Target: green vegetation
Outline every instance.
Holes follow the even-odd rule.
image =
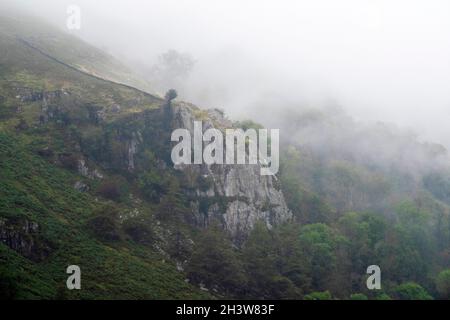
[[[351,294],[350,296],[350,300],[368,300],[368,297],[366,295],[359,293],[355,293],[357,294]]]
[[[170,89],[166,92],[165,97],[165,98],[169,103],[177,97],[178,95],[175,89]]]
[[[394,292],[395,297],[401,300],[431,300],[432,298],[426,290],[418,284],[413,282],[408,282],[400,285],[394,288],[393,292]]]
[[[65,286],[65,269],[68,265],[77,264],[83,269],[82,291],[66,291],[66,298],[76,299],[117,298],[199,298],[208,296],[191,286],[185,283],[183,276],[177,272],[174,263],[164,262],[164,258],[150,247],[143,247],[135,242],[122,241],[117,243],[122,232],[117,220],[117,212],[120,208],[108,206],[95,200],[91,195],[76,191],[71,184],[75,177],[73,174],[58,168],[28,151],[28,147],[23,141],[1,132],[0,137],[0,170],[2,177],[0,184],[0,214],[2,221],[22,218],[36,223],[40,226],[36,234],[28,234],[35,241],[45,241],[50,251],[46,256],[31,260],[10,249],[4,243],[0,244],[0,280],[1,290],[5,297],[58,299],[58,288]],[[35,250],[41,248],[36,245]]]
[[[170,125],[163,111],[166,101],[132,88],[98,78],[118,79],[126,73],[102,54],[84,55],[92,49],[61,35],[55,36],[63,46],[49,45],[45,54],[18,40],[16,36],[37,37],[43,48],[48,40],[47,31],[25,25],[17,30],[8,25],[12,21],[0,19],[0,232],[0,298],[13,299],[163,299],[231,298],[328,300],[333,299],[448,299],[450,290],[450,193],[449,172],[436,166],[404,169],[405,160],[383,166],[382,160],[369,161],[365,152],[344,153],[344,142],[335,137],[337,144],[318,149],[293,140],[282,147],[280,174],[277,181],[294,216],[292,221],[274,226],[258,220],[247,236],[233,239],[224,231],[221,216],[231,201],[250,201],[242,196],[199,197],[197,191],[206,192],[214,186],[211,179],[194,170],[176,171],[170,164]],[[65,290],[66,268],[74,263],[82,268],[82,291]],[[382,290],[368,290],[366,286],[366,268],[374,263],[382,269]],[[311,114],[300,118],[290,115],[294,124],[324,123],[329,127],[334,122],[320,114]],[[253,121],[234,123],[244,129],[262,127]],[[196,119],[208,118],[208,112],[193,108]],[[413,149],[423,147],[401,137],[401,141]],[[209,209],[215,204],[218,217],[208,217]],[[261,203],[259,210],[270,211],[270,203]],[[193,214],[192,205],[198,205],[200,217]],[[166,98],[170,101],[176,96],[172,91]],[[73,43],[74,51],[64,49]]]
[[[332,300],[332,297],[329,291],[326,291],[322,292],[312,292],[312,293],[305,296],[305,300]]]
[[[446,299],[450,299],[450,269],[446,269],[446,270],[441,271],[438,275],[436,279],[436,285],[440,298]]]

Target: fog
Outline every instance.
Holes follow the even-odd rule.
[[[168,85],[175,86],[182,99],[207,107],[223,108],[233,118],[251,117],[267,123],[284,108],[306,108],[340,106],[358,121],[371,122],[379,120],[415,130],[421,138],[442,143],[448,147],[450,104],[450,2],[434,0],[423,1],[409,0],[317,0],[313,1],[261,0],[101,0],[94,1],[35,0],[14,0],[15,5],[44,18],[62,29],[66,29],[67,7],[71,3],[81,7],[81,29],[69,32],[107,51],[155,82],[155,90],[164,91]],[[161,54],[173,49],[195,60],[191,71],[176,83],[163,85],[154,81],[151,74]]]

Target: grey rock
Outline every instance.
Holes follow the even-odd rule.
[[[127,159],[128,163],[128,169],[130,172],[134,170],[135,166],[134,157],[137,152],[138,148],[138,146],[142,141],[142,137],[141,133],[139,131],[132,133],[132,137],[129,142],[128,149],[128,155]]]
[[[81,181],[76,181],[74,185],[74,189],[75,189],[81,192],[85,192],[89,190],[89,186],[84,183]]]
[[[79,159],[78,162],[78,170],[79,174],[85,177],[87,177],[91,179],[103,179],[104,175],[97,170],[98,169],[90,170],[86,164],[86,161],[83,159]]]
[[[35,222],[30,221],[26,219],[16,219],[13,221],[4,219],[0,219],[0,241],[13,250],[17,252],[25,257],[38,262],[48,256],[50,250],[46,242],[41,239],[39,235],[39,225]]]
[[[282,191],[277,186],[276,176],[260,176],[260,165],[230,165],[226,164],[220,165],[216,164],[212,165],[200,164],[202,165],[176,165],[175,169],[183,171],[190,176],[195,175],[200,176],[211,181],[210,187],[203,191],[198,187],[195,191],[195,196],[199,199],[190,205],[197,218],[197,223],[207,226],[213,219],[221,222],[223,226],[232,236],[237,241],[246,237],[258,221],[265,223],[269,228],[292,218],[292,213],[287,206]],[[176,103],[172,108],[172,129],[181,128],[189,129],[193,138],[193,123],[199,111],[195,110],[193,106],[185,103]],[[207,117],[201,119],[203,123],[203,130],[210,128],[232,128],[232,123],[224,117],[223,112],[214,109],[206,111]],[[206,212],[200,212],[199,202],[203,199],[208,199],[209,206]]]

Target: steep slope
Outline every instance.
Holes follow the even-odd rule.
[[[209,296],[185,282],[185,276],[177,270],[175,264],[167,259],[167,255],[156,249],[130,240],[130,236],[123,232],[119,225],[124,222],[118,217],[138,208],[128,202],[119,203],[103,197],[99,199],[95,189],[109,175],[84,169],[83,152],[78,135],[84,134],[89,138],[91,131],[101,132],[101,128],[95,126],[101,121],[113,118],[110,114],[126,108],[126,114],[132,114],[137,110],[153,109],[160,99],[135,89],[100,79],[98,75],[92,75],[84,70],[78,71],[62,62],[67,56],[53,58],[22,39],[33,39],[46,48],[47,37],[40,38],[35,32],[41,25],[30,25],[30,29],[22,28],[12,20],[1,19],[0,46],[0,207],[0,284],[3,297],[28,298],[136,298],[140,299],[169,298],[196,298]],[[73,264],[79,265],[82,270],[82,291],[65,290],[66,267]],[[94,51],[92,63],[98,66],[104,56],[98,56]],[[58,40],[59,50],[70,47],[70,42]],[[114,70],[115,65],[105,61],[104,68]],[[142,210],[149,210],[144,204],[138,207]],[[92,192],[80,192],[87,189],[89,184]],[[70,63],[75,63],[77,54]],[[111,238],[104,234],[115,234]]]
[[[174,103],[174,111],[167,120],[166,101],[123,82],[124,73],[104,55],[77,40],[59,33],[34,21],[23,25],[21,20],[7,18],[0,22],[0,203],[0,246],[1,254],[0,283],[5,293],[18,298],[185,298],[211,297],[211,295],[186,282],[183,267],[189,256],[199,229],[218,222],[237,243],[243,240],[259,220],[271,227],[292,217],[272,177],[260,177],[255,168],[232,166],[217,169],[201,166],[190,171],[174,169],[170,157],[170,135],[173,125],[190,128],[194,119],[206,116],[207,124],[232,125],[223,116],[219,118],[194,106],[181,103]],[[66,291],[65,286],[65,267],[73,264],[80,265],[84,277],[81,291]]]
[[[165,258],[153,250],[145,249],[130,242],[106,243],[97,239],[86,228],[86,224],[96,210],[103,207],[103,201],[98,201],[89,194],[78,192],[71,183],[76,175],[54,166],[29,151],[29,144],[21,138],[14,137],[5,133],[0,133],[1,162],[0,169],[2,177],[0,184],[0,240],[0,275],[2,287],[2,295],[10,295],[15,298],[43,298],[47,299],[62,298],[102,299],[113,298],[155,299],[160,298],[195,298],[206,297],[184,282],[184,278],[175,268],[173,264],[164,262]],[[69,291],[65,289],[65,269],[72,264],[80,265],[82,272],[82,291]]]
[[[50,56],[57,58],[62,62],[83,72],[119,83],[127,84],[150,92],[151,86],[145,81],[132,72],[125,66],[113,57],[102,51],[88,44],[76,37],[61,31],[50,25],[34,17],[22,15],[15,11],[7,10],[0,12],[0,32],[2,36],[3,44],[3,54],[8,53],[4,58],[13,58],[17,63],[23,54],[17,51],[18,48],[13,46],[11,40],[18,40],[29,45]],[[19,56],[12,56],[17,53]]]
[[[416,138],[383,126],[361,127],[344,114],[329,112],[291,113],[273,119],[282,131],[281,169],[278,178],[259,175],[259,166],[213,165],[172,166],[170,133],[177,128],[193,129],[193,120],[202,120],[204,129],[257,126],[253,122],[232,123],[218,110],[204,110],[185,102],[167,101],[127,84],[122,72],[114,73],[116,65],[81,42],[75,46],[84,48],[71,52],[71,37],[53,36],[57,31],[50,29],[43,33],[39,22],[26,27],[15,26],[17,19],[2,20],[0,38],[0,293],[7,298],[139,298],[268,298],[285,299],[414,298],[449,297],[439,280],[446,275],[450,260],[450,183],[446,150],[440,146],[418,142]],[[82,291],[70,291],[65,288],[66,267],[73,263],[82,268]],[[377,264],[383,271],[383,289],[375,292],[367,289],[365,281],[367,266]]]
[[[206,178],[211,183],[202,189],[198,186],[189,190],[193,200],[190,205],[195,209],[198,222],[203,225],[209,225],[211,219],[219,219],[226,229],[231,232],[233,238],[243,240],[252,229],[257,221],[264,221],[269,228],[274,225],[280,224],[291,219],[292,215],[286,204],[279,184],[274,176],[260,176],[260,165],[209,165],[203,164],[199,165],[180,166],[176,168],[183,171],[188,176],[197,176]],[[179,103],[173,108],[171,126],[175,128],[187,128],[194,137],[194,121],[202,121],[203,131],[212,128],[232,128],[233,124],[225,118],[222,111],[216,109],[204,111],[196,110],[194,106],[184,103]]]

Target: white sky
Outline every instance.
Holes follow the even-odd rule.
[[[425,138],[450,146],[450,17],[450,0],[316,0],[312,1],[292,0],[98,0],[94,1],[38,0],[15,0],[20,4],[64,28],[67,4],[78,4],[82,11],[82,28],[77,34],[81,37],[123,59],[151,65],[159,54],[169,49],[190,53],[198,62],[189,84],[190,91],[186,98],[208,107],[222,107],[235,116],[251,114],[254,106],[263,97],[287,97],[292,103],[315,105],[333,99],[359,119],[387,121],[415,129]],[[274,109],[284,107],[281,98],[279,105],[274,105]]]

